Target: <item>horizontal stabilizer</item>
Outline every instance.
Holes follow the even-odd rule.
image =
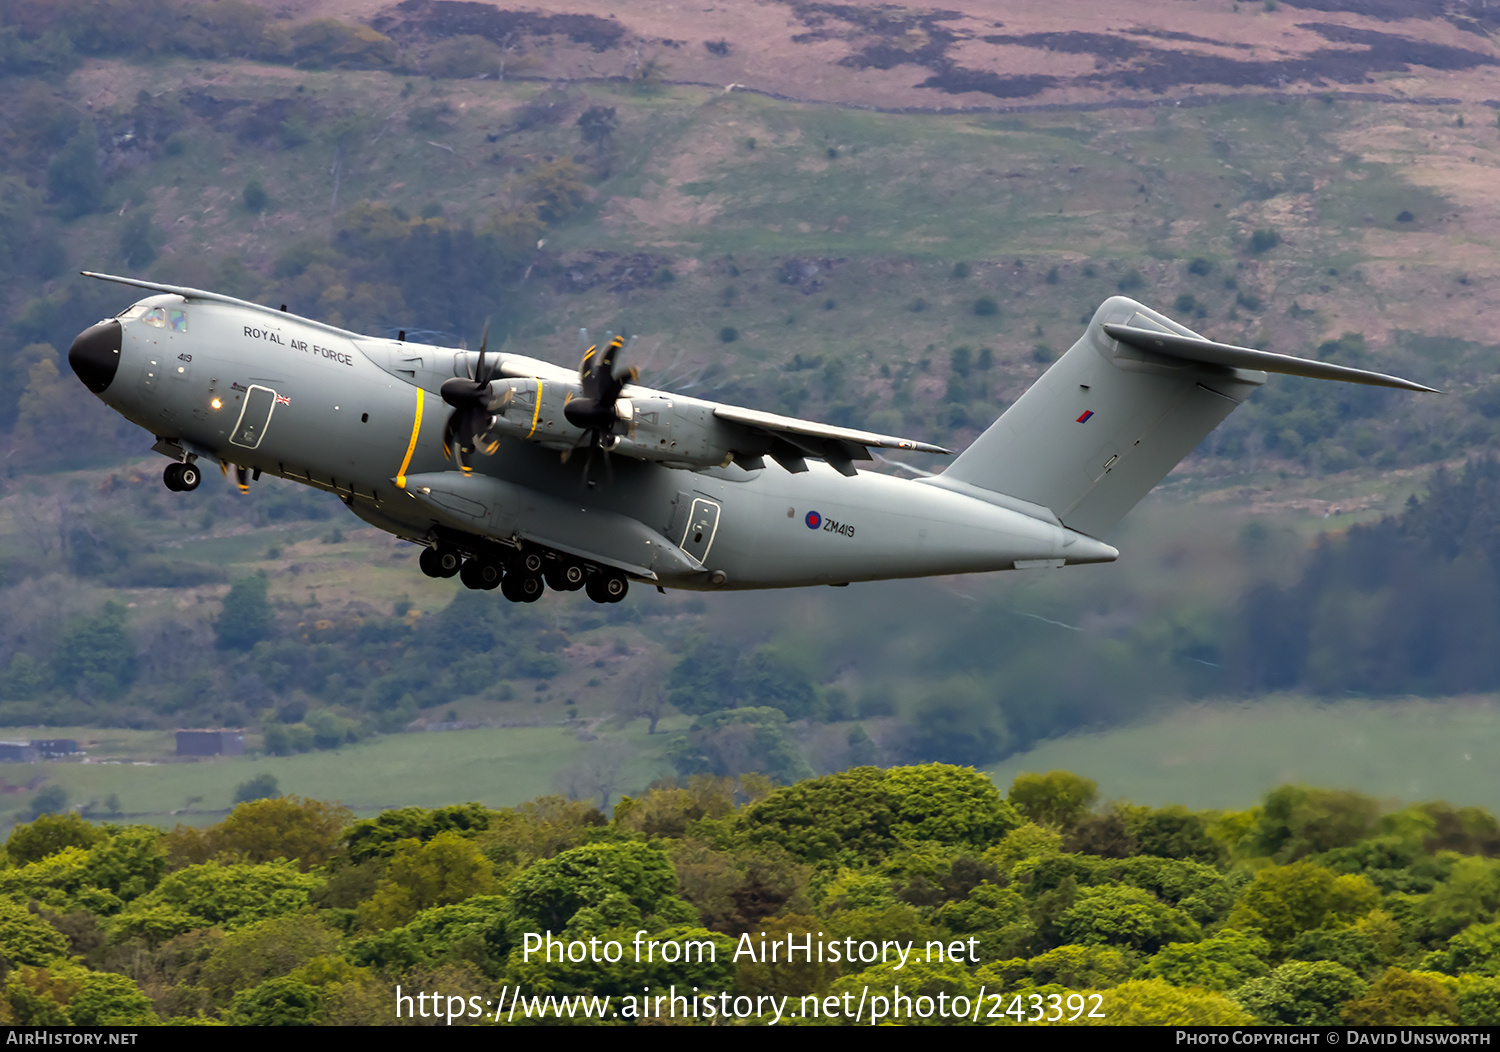
[[[1137,349],[1190,361],[1230,367],[1434,393],[1436,389],[1395,376],[1282,354],[1218,343],[1201,338],[1119,324],[1104,324],[1103,331],[1112,338]]]

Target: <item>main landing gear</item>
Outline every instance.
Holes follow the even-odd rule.
[[[511,602],[535,602],[548,589],[565,592],[583,589],[590,599],[598,603],[621,602],[628,590],[628,582],[624,575],[616,571],[533,550],[525,550],[508,558],[489,553],[467,556],[456,548],[441,545],[424,549],[418,562],[425,575],[435,578],[450,578],[456,575],[466,587],[477,590],[498,589]]]
[[[163,482],[168,489],[174,492],[189,492],[195,490],[201,482],[201,473],[195,463],[170,463],[166,468],[163,475]]]

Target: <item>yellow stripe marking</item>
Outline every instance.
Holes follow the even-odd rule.
[[[423,400],[424,392],[422,388],[417,388],[417,399],[413,426],[407,450],[396,479],[397,487],[405,490],[406,472],[411,462],[419,436],[423,412]]]
[[[531,429],[528,433],[527,439],[533,436],[538,425],[540,409],[542,402],[542,396],[543,384],[539,379],[537,382],[536,401]]]

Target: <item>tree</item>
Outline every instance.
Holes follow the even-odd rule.
[[[751,772],[763,774],[777,781],[790,782],[806,776],[810,771],[787,732],[787,717],[780,709],[755,706],[705,714],[693,723],[687,736],[675,740],[668,746],[667,757],[681,776],[704,774],[719,776],[735,776]]]
[[[104,182],[98,163],[99,146],[93,125],[85,122],[55,156],[47,169],[47,185],[52,198],[57,201],[65,218],[71,219],[97,211],[102,202]]]
[[[322,997],[317,989],[300,980],[289,977],[277,977],[266,981],[251,989],[236,994],[225,1017],[225,1021],[235,1026],[313,1026],[320,1021],[323,1008]]]
[[[1105,943],[1151,954],[1172,942],[1195,941],[1202,937],[1198,925],[1183,913],[1161,902],[1152,894],[1141,889],[1115,885],[1080,889],[1073,905],[1061,915],[1057,924],[1064,941],[1088,945]]]
[[[61,815],[67,809],[68,794],[64,787],[55,784],[42,787],[32,799],[26,811],[27,816],[33,820],[50,815]]]
[[[41,965],[68,953],[68,941],[59,931],[19,904],[0,902],[0,956],[12,966],[20,964]]]
[[[300,873],[289,861],[256,865],[208,863],[183,868],[165,876],[156,887],[127,906],[111,923],[117,936],[140,935],[154,942],[198,928],[220,925],[226,929],[236,929],[270,917],[296,912],[307,905],[309,894],[323,883],[320,878]]]
[[[108,600],[96,615],[76,619],[64,634],[53,660],[57,680],[68,686],[87,688],[109,697],[120,695],[134,678],[136,670],[136,648],[126,629],[127,608],[115,600]]]
[[[234,803],[241,804],[276,797],[280,792],[277,778],[268,772],[263,772],[235,786]]]
[[[1282,239],[1276,230],[1268,228],[1254,230],[1249,241],[1249,250],[1254,254],[1262,254],[1279,245]]]
[[[219,648],[229,650],[248,650],[271,634],[274,626],[274,615],[267,595],[269,579],[261,572],[235,582],[224,599],[220,616],[214,625]]]
[[[1244,892],[1229,919],[1232,928],[1259,930],[1278,952],[1289,946],[1302,932],[1347,925],[1370,911],[1379,899],[1379,892],[1365,878],[1353,875],[1338,875],[1309,861],[1283,866],[1274,866],[1259,871]]]
[[[1255,831],[1252,850],[1285,862],[1351,845],[1372,833],[1380,814],[1379,802],[1356,792],[1321,789],[1288,784],[1272,790],[1266,796]]]
[[[333,857],[341,843],[344,829],[353,816],[348,808],[293,796],[274,796],[275,784],[265,798],[253,798],[239,804],[215,830],[217,845],[252,862],[268,862],[281,858],[294,861],[302,872],[324,865]]]
[[[75,1026],[155,1026],[159,1021],[152,1002],[131,979],[123,975],[105,972],[87,972],[83,977],[80,989],[68,1000],[67,1009]]]
[[[643,914],[655,912],[676,895],[677,878],[669,859],[660,849],[640,842],[601,843],[580,846],[532,864],[512,885],[511,898],[525,931],[563,930],[579,910],[600,905],[613,893],[620,893]]]
[[[1452,993],[1436,978],[1414,974],[1399,968],[1390,968],[1377,979],[1364,996],[1347,1004],[1341,1013],[1344,1023],[1360,1026],[1420,1026],[1449,1025],[1459,1022],[1459,1008]]]
[[[406,926],[357,940],[349,949],[348,956],[358,964],[389,970],[400,970],[418,966],[433,967],[447,963],[469,963],[491,978],[497,978],[506,965],[509,954],[521,937],[508,898],[501,896],[475,896],[457,904],[430,908],[418,913]]]
[[[244,188],[242,196],[245,207],[252,213],[260,213],[265,211],[269,205],[270,199],[268,194],[264,187],[258,179],[251,179]]]
[[[216,1005],[227,1005],[238,991],[245,991],[270,978],[285,976],[318,957],[337,953],[340,937],[311,913],[300,912],[269,918],[225,935],[198,966],[196,982]]]
[[[22,865],[41,860],[67,847],[89,848],[107,838],[105,832],[75,814],[42,814],[33,823],[17,825],[5,842],[6,855],[13,864]]]
[[[441,832],[425,843],[412,839],[400,841],[387,866],[386,877],[379,885],[367,911],[370,920],[381,929],[402,926],[424,909],[458,903],[476,895],[487,895],[494,887],[493,868],[472,840],[454,832]]]
[[[1000,797],[992,782],[971,768],[932,764],[884,771],[873,767],[857,768],[787,786],[740,812],[737,823],[752,843],[778,843],[799,859],[814,862],[846,858],[872,862],[886,855],[899,839],[930,840],[954,846],[987,847],[1022,823],[1014,809]]]
[[[1178,987],[1193,986],[1220,992],[1236,989],[1252,979],[1265,977],[1269,972],[1267,962],[1271,946],[1256,934],[1227,929],[1201,942],[1173,943],[1162,949],[1142,965],[1137,973],[1140,978],[1160,978]]]
[[[1066,830],[1080,820],[1092,807],[1098,796],[1097,782],[1065,771],[1055,770],[1046,774],[1022,773],[1014,778],[1007,800],[1023,817],[1038,824]]]
[[[612,137],[618,126],[615,109],[594,105],[585,110],[578,119],[575,126],[579,129],[584,143],[602,148]]]
[[[357,820],[349,828],[345,836],[350,860],[356,863],[392,855],[400,843],[408,839],[426,841],[443,832],[455,832],[471,837],[491,827],[493,815],[488,808],[478,802],[433,809],[410,807],[385,811],[374,818]],[[521,807],[540,811],[551,799],[561,802],[560,798],[544,798]]]
[[[144,211],[136,211],[126,222],[121,232],[120,243],[120,254],[129,267],[140,269],[147,267],[157,258],[157,248],[156,241],[160,233],[154,229],[150,215]]]
[[[111,892],[127,903],[151,890],[159,883],[167,870],[167,855],[162,830],[143,826],[131,826],[119,831],[91,848],[84,871],[86,884]]]
[[[1252,980],[1234,992],[1234,999],[1262,1023],[1302,1026],[1331,1026],[1340,1022],[1340,1010],[1345,1003],[1365,994],[1368,985],[1347,968],[1332,962],[1309,962],[1293,961],[1279,967],[1267,977]]]

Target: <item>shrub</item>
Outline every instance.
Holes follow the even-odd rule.
[[[1276,230],[1267,228],[1254,230],[1249,242],[1249,250],[1255,254],[1262,254],[1279,245],[1282,239]]]
[[[265,211],[269,204],[269,196],[260,181],[252,178],[246,185],[243,191],[243,201],[248,211],[255,213],[260,213]]]

